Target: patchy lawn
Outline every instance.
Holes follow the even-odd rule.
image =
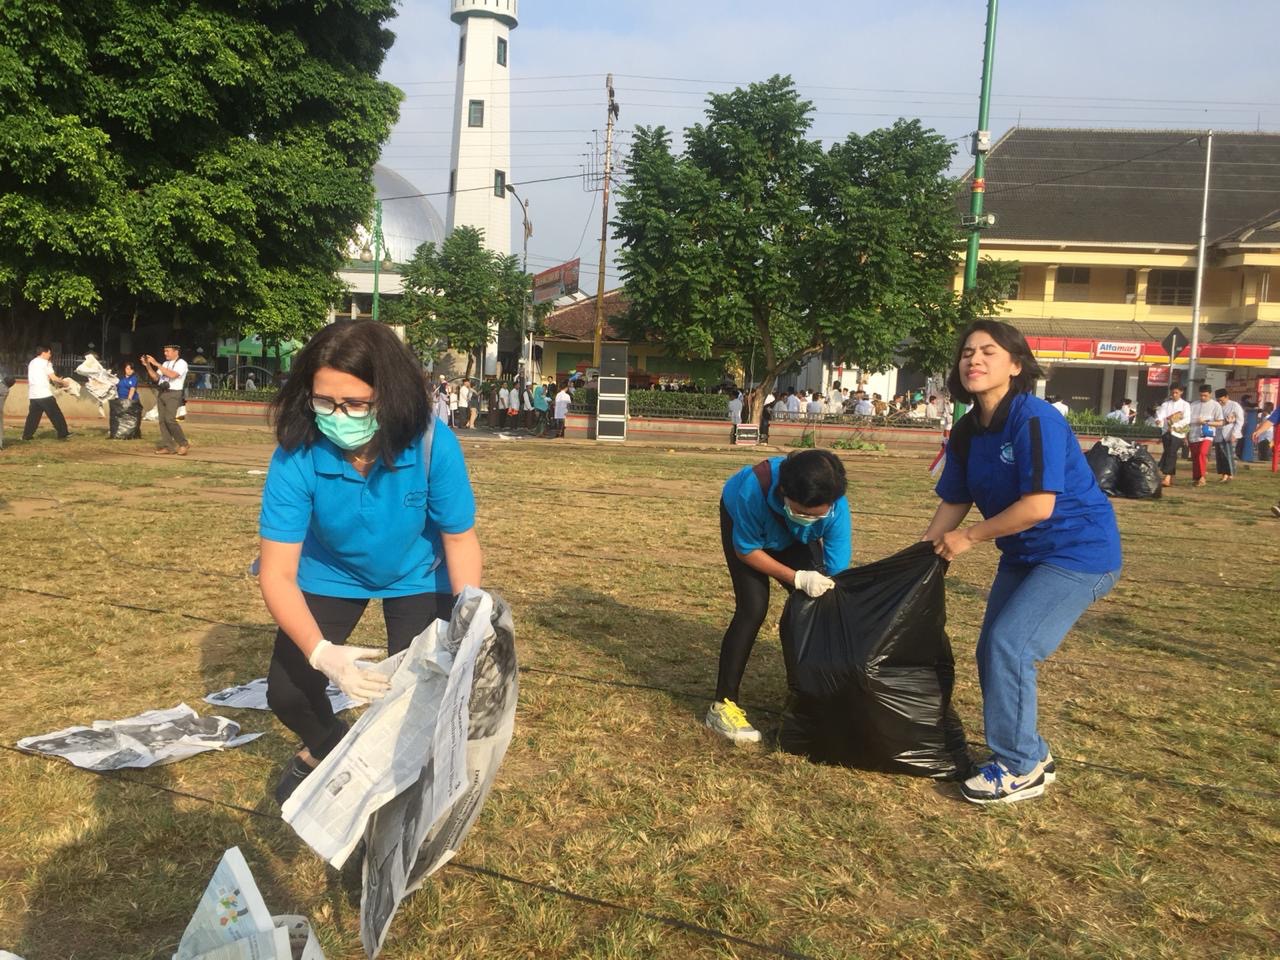
[[[732,603],[720,550],[716,501],[726,475],[762,454],[463,438],[478,499],[488,587],[505,595],[514,609],[523,676],[516,734],[495,790],[459,858],[401,907],[382,957],[687,957],[766,956],[741,940],[806,957],[1270,957],[1280,946],[1279,522],[1268,515],[1280,481],[1256,467],[1228,487],[1175,487],[1162,502],[1116,502],[1125,541],[1126,573],[1111,597],[1092,609],[1041,673],[1041,722],[1061,769],[1044,799],[994,810],[962,804],[953,785],[812,765],[771,747],[732,749],[701,728]],[[190,457],[151,457],[151,443],[112,443],[89,429],[69,443],[14,444],[0,455],[3,684],[0,741],[186,702],[206,713],[205,692],[265,674],[273,628],[246,568],[256,552],[257,501],[271,447],[266,431],[193,425]],[[331,960],[360,957],[354,878],[330,870],[283,825],[268,792],[294,742],[267,713],[226,711],[246,729],[269,734],[243,749],[107,779],[41,758],[0,749],[0,944],[31,960],[169,957],[223,849],[240,845],[273,911],[309,914]],[[899,550],[920,535],[935,504],[923,459],[848,455],[858,563]],[[981,739],[981,712],[972,652],[996,553],[989,545],[962,557],[948,575],[950,626],[958,662],[957,706],[973,739]],[[776,628],[778,596],[742,688],[748,714],[771,740],[786,689]],[[356,637],[376,646],[382,621],[372,608]]]

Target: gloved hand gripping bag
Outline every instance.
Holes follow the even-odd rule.
[[[834,589],[814,599],[793,591],[783,611],[780,631],[790,692],[779,735],[782,748],[815,761],[939,779],[953,779],[968,774],[969,761],[963,727],[951,703],[955,675],[953,654],[945,629],[945,561],[936,555],[930,543],[921,542],[889,557],[836,575]]]

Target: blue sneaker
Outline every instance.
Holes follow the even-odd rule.
[[[978,804],[997,803],[1010,803],[1041,796],[1051,775],[1056,779],[1056,767],[1052,773],[1047,769],[1052,763],[1051,754],[1026,775],[1018,775],[1013,773],[999,761],[993,760],[979,769],[975,774],[961,784],[961,794],[967,801]]]

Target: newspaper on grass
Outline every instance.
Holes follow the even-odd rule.
[[[481,809],[512,735],[518,682],[512,623],[506,604],[470,587],[460,595],[449,622],[435,621],[399,656],[386,697],[374,702],[339,743],[284,804],[282,814],[303,840],[334,867],[341,867],[362,838],[366,841],[361,917],[362,941],[369,956],[376,955],[401,898],[452,857]]]
[[[20,739],[16,745],[19,749],[62,758],[79,767],[97,771],[147,767],[175,762],[203,752],[238,747],[259,737],[261,733],[241,734],[237,723],[221,716],[201,717],[188,705],[182,703],[170,709],[147,711],[132,717],[111,721],[96,721],[90,726],[73,726],[52,733]]]
[[[267,698],[268,678],[263,677],[207,694],[203,700],[218,707],[263,710],[270,710]],[[364,705],[366,701],[347,695],[334,685],[329,683],[325,693],[335,713]]]
[[[325,960],[310,924],[304,917],[293,915],[271,916],[239,847],[232,847],[224,853],[181,939],[173,960]]]

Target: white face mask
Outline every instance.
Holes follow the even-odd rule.
[[[795,513],[790,506],[784,501],[784,512],[789,521],[799,526],[806,527],[825,519],[829,516],[830,510],[819,516],[812,516]]]

